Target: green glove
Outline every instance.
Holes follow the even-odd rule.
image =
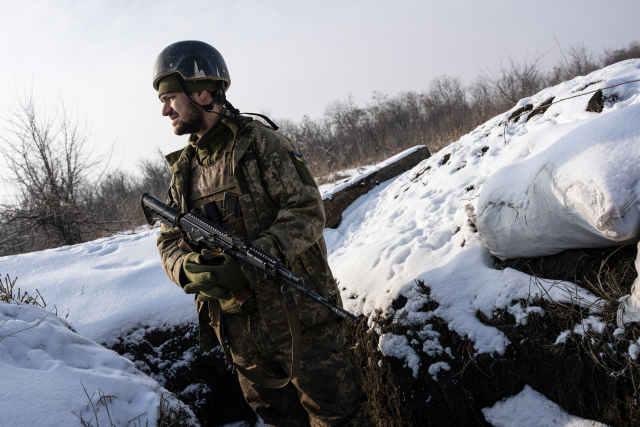
[[[232,298],[231,292],[249,284],[248,280],[242,271],[239,263],[229,256],[224,254],[218,255],[204,248],[200,254],[191,253],[186,256],[183,262],[183,269],[186,277],[189,282],[184,288],[185,293],[200,293],[197,300],[204,301],[215,299],[220,299],[227,300]]]
[[[189,283],[184,289],[186,293],[196,293],[202,288],[207,289],[213,286],[216,278],[214,272],[214,264],[221,264],[225,260],[214,253],[205,249],[202,254],[193,252],[186,255],[182,265],[184,274]],[[209,282],[211,285],[204,285]]]

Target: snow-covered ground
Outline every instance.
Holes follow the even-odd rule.
[[[603,117],[631,116],[640,121],[640,83],[633,83],[606,92],[618,94],[620,99],[599,114],[585,112],[589,95],[553,105],[542,115],[508,125],[505,145],[504,122],[511,112],[500,115],[398,177],[382,184],[358,200],[343,213],[339,228],[325,230],[330,265],[338,281],[346,308],[355,314],[368,316],[370,326],[380,332],[373,320],[377,311],[405,322],[423,325],[434,315],[446,320],[451,330],[473,341],[477,353],[503,353],[510,342],[499,329],[480,323],[475,314],[478,309],[490,317],[495,309],[507,308],[521,323],[538,307],[522,307],[518,301],[538,291],[528,275],[511,269],[494,270],[492,256],[469,224],[464,205],[476,203],[484,182],[503,168],[544,154],[551,142]],[[196,322],[193,299],[169,281],[162,270],[155,242],[159,230],[154,229],[41,252],[0,258],[0,273],[18,277],[18,286],[34,295],[37,287],[51,309],[53,305],[79,335],[68,330],[62,320],[52,317],[38,326],[0,342],[0,421],[29,410],[35,403],[24,400],[50,383],[52,399],[68,399],[59,416],[66,416],[87,402],[79,378],[91,394],[99,388],[131,406],[121,413],[137,415],[137,410],[147,411],[159,398],[152,381],[134,370],[130,362],[90,342],[111,344],[131,330]],[[519,103],[513,110],[529,103],[537,106],[553,95],[558,100],[588,90],[640,78],[640,60],[630,60],[545,90]],[[435,378],[451,368],[444,361],[420,367],[420,358],[405,335],[382,334],[379,347],[385,355],[402,358],[416,375],[422,368]],[[9,320],[0,331],[13,331],[37,321],[36,309],[29,308],[14,319],[16,307],[0,303],[0,318]],[[419,333],[424,343],[422,351],[427,354],[448,354],[438,341],[439,334],[426,324]],[[542,282],[552,299],[567,300],[571,291],[590,302],[596,297],[586,292]],[[439,307],[433,312],[419,312],[426,300],[415,284],[416,279],[424,280]],[[396,313],[390,303],[400,295],[407,297],[407,304]],[[65,353],[86,351],[82,363]],[[323,190],[327,197],[343,187],[334,185]],[[42,415],[50,405],[42,402],[39,410]],[[59,342],[69,342],[69,350],[60,347]],[[53,339],[54,333],[65,337],[63,341]],[[136,395],[146,403],[133,404]],[[619,127],[632,125],[621,120]],[[352,182],[362,177],[354,176],[347,181]],[[590,319],[591,328],[598,320]]]
[[[423,324],[434,315],[444,319],[451,330],[473,341],[476,352],[502,354],[510,343],[505,335],[496,328],[482,324],[475,315],[478,310],[490,317],[496,309],[506,309],[521,322],[526,322],[528,311],[540,308],[523,308],[516,301],[541,292],[530,280],[530,276],[512,269],[496,270],[491,255],[469,223],[465,205],[475,206],[486,180],[508,167],[514,167],[534,157],[555,161],[554,152],[546,150],[564,136],[604,120],[610,129],[612,121],[621,133],[627,128],[636,129],[640,120],[640,83],[636,82],[605,91],[605,95],[618,94],[618,102],[607,104],[600,114],[585,111],[591,95],[575,98],[553,105],[543,115],[508,123],[505,144],[504,124],[511,112],[527,104],[540,105],[552,96],[557,101],[580,93],[640,78],[640,60],[629,60],[544,90],[530,98],[521,100],[512,110],[494,118],[397,178],[386,182],[360,198],[342,214],[342,222],[338,228],[325,230],[331,268],[339,281],[347,310],[370,317],[371,327],[377,309],[406,323]],[[402,358],[417,376],[420,362],[407,337],[388,333],[381,336],[380,348],[384,354]],[[438,343],[439,334],[426,325],[420,333],[426,354],[447,352]],[[430,296],[440,306],[434,312],[417,312],[427,301],[414,283],[417,278],[432,290]],[[556,301],[567,301],[569,288],[542,282]],[[396,313],[390,303],[400,295],[408,298],[407,305]],[[586,301],[594,301],[594,296],[579,288],[575,291]],[[510,186],[509,177],[504,176],[504,187]],[[449,368],[441,364],[428,371]],[[635,142],[640,145],[640,132],[636,132]],[[597,137],[606,138],[606,134],[598,133]]]
[[[177,400],[156,382],[139,371],[131,361],[72,331],[68,323],[48,310],[29,305],[14,303],[0,303],[0,403],[0,424],[9,427],[49,426],[54,427],[80,425],[80,418],[92,425],[109,425],[108,419],[116,426],[155,425],[162,396],[174,407],[178,404]],[[191,414],[194,424],[196,418]]]
[[[159,229],[153,229],[130,235],[122,235],[97,240],[83,244],[9,257],[0,258],[0,272],[18,278],[16,285],[34,294],[37,287],[49,306],[55,305],[59,314],[64,315],[79,334],[99,343],[113,344],[112,340],[141,325],[148,327],[180,325],[197,321],[193,296],[185,294],[181,289],[169,280],[161,267],[156,241]]]
[[[139,371],[133,362],[97,344],[114,344],[118,337],[135,328],[178,325],[196,321],[193,297],[185,294],[167,278],[161,268],[155,242],[158,232],[156,228],[133,235],[123,235],[36,253],[0,258],[0,273],[17,279],[16,286],[34,296],[37,288],[47,303],[45,310],[29,305],[0,303],[0,337],[7,336],[0,343],[0,424],[8,426],[52,426],[80,425],[80,420],[72,412],[83,416],[86,422],[95,415],[83,388],[87,390],[98,410],[100,425],[106,425],[109,414],[115,425],[146,425],[155,425],[158,405],[163,394],[175,406],[177,401],[154,380]],[[107,399],[109,412],[102,402],[99,406],[100,393],[114,398]]]

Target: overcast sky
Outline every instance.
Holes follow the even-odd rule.
[[[61,97],[69,105],[76,105],[92,126],[94,142],[102,147],[117,144],[113,164],[134,171],[137,161],[153,154],[158,147],[166,154],[183,146],[187,138],[174,136],[169,119],[160,115],[161,105],[152,86],[153,61],[164,47],[179,40],[199,39],[216,47],[226,60],[233,81],[227,97],[240,111],[269,112],[272,118],[301,119],[304,114],[318,119],[327,104],[352,94],[357,103],[366,105],[374,91],[394,95],[402,91],[427,89],[432,78],[444,74],[457,76],[470,83],[484,64],[493,69],[507,53],[523,58],[526,54],[545,53],[544,61],[551,66],[561,57],[553,34],[565,48],[581,42],[598,54],[605,48],[618,48],[640,38],[638,0],[603,0],[469,1],[458,0],[438,1],[371,0],[367,1],[176,1],[73,1],[55,0],[18,2],[3,0],[0,4],[0,104],[5,104],[11,90],[28,91],[32,88],[38,102],[51,104]]]

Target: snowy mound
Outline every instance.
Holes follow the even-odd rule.
[[[526,299],[529,294],[543,293],[533,286],[528,275],[511,269],[501,270],[494,269],[492,256],[481,240],[465,209],[467,204],[475,205],[486,181],[501,171],[541,155],[550,144],[565,135],[620,111],[622,119],[615,121],[621,133],[636,133],[640,115],[640,82],[628,84],[604,92],[607,100],[601,114],[585,111],[591,94],[554,104],[543,113],[509,124],[504,136],[505,124],[512,113],[528,104],[540,105],[552,97],[558,100],[626,81],[640,79],[640,60],[629,60],[544,90],[532,97],[520,101],[512,110],[494,118],[399,177],[383,184],[359,199],[344,212],[342,222],[336,230],[325,230],[331,268],[338,279],[346,309],[369,317],[371,326],[378,312],[406,323],[423,324],[433,316],[443,318],[456,333],[473,341],[477,352],[502,354],[509,342],[501,331],[481,323],[475,316],[478,310],[491,317],[493,310],[505,308],[521,322],[526,322],[527,310],[540,310],[536,308],[523,309],[515,300]],[[417,374],[420,360],[404,336],[383,334],[379,345],[384,354],[402,358]],[[427,327],[420,333],[425,342],[423,351],[428,354],[447,352],[438,343],[438,334]],[[419,311],[427,301],[414,282],[421,279],[431,290],[430,298],[440,305],[434,312]],[[549,295],[557,301],[567,300],[567,289],[549,284]],[[390,303],[400,296],[407,297],[407,304],[396,312]],[[501,181],[505,189],[514,184],[506,173]],[[578,288],[579,297],[589,301],[595,297]],[[608,138],[606,134],[594,133],[591,138]],[[432,370],[447,369],[444,363]]]
[[[600,114],[581,111],[567,113],[563,111],[552,112],[558,124],[551,126],[544,119],[525,124],[525,116],[513,130],[518,136],[507,141],[511,148],[501,156],[504,166],[490,177],[483,187],[477,210],[477,224],[482,240],[492,253],[502,259],[553,255],[567,249],[611,246],[635,238],[640,227],[640,213],[637,194],[640,190],[640,149],[640,107],[637,82],[607,90],[607,98],[615,101]],[[615,85],[634,76],[625,75],[614,78],[605,74],[600,85]]]
[[[113,340],[131,330],[143,325],[147,327],[168,326],[197,322],[193,296],[187,295],[168,279],[161,267],[159,254],[155,243],[159,230],[155,229],[132,235],[121,235],[72,246],[21,255],[0,258],[0,267],[5,274],[18,278],[18,285],[34,294],[37,287],[49,306],[55,305],[59,313],[68,314],[68,320],[79,334],[100,343],[113,344]]]
[[[19,303],[0,303],[0,398],[0,417],[3,425],[20,426],[65,426],[80,425],[80,417],[96,426],[96,415],[98,424],[109,425],[109,417],[114,425],[133,425],[133,420],[137,420],[137,425],[155,425],[159,407],[163,394],[173,407],[176,401],[156,382],[136,369],[134,363],[74,332],[66,321],[43,309]]]

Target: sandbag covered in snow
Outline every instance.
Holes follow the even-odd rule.
[[[477,205],[477,228],[483,243],[496,256],[501,259],[550,255],[572,248],[603,247],[633,239],[640,230],[640,212],[638,204],[640,173],[640,104],[636,103],[598,117],[583,125],[569,130],[535,155],[523,161],[503,168],[491,176],[484,185]]]

